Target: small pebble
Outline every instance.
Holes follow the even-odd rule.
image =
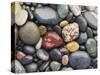
[[[22,52],[20,51],[17,51],[16,56],[17,59],[20,60],[26,55]]]
[[[52,61],[50,65],[50,66],[53,72],[54,71],[58,71],[60,69],[61,65],[59,62],[53,61]]]
[[[68,21],[66,20],[64,20],[60,22],[60,27],[66,27],[64,26],[68,25]]]
[[[35,47],[37,50],[41,48],[42,44],[42,38],[40,38],[40,39],[36,45],[36,47]]]
[[[64,48],[60,48],[60,52],[63,54],[69,54],[69,53],[68,49],[67,49],[63,47]]]
[[[69,61],[68,55],[64,55],[63,57],[62,55],[62,63],[63,65],[67,65]]]
[[[40,35],[42,35],[46,34],[47,30],[47,28],[45,26],[41,25],[39,27]]]
[[[69,42],[66,46],[66,47],[69,51],[70,52],[74,52],[78,50],[79,48],[79,44],[77,42],[73,41],[71,42]]]

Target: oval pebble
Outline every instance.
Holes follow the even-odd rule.
[[[27,45],[23,47],[24,51],[26,54],[30,54],[30,55],[35,53],[35,48],[32,46]]]
[[[33,62],[34,63],[29,64],[25,66],[26,70],[28,73],[32,72],[36,72],[37,70],[38,65],[37,64]]]
[[[68,15],[69,9],[68,10],[68,5],[58,5],[57,7],[57,11],[59,15],[59,17],[63,19],[64,18]]]
[[[91,38],[89,38],[86,43],[86,47],[87,51],[91,57],[92,55],[94,58],[97,54],[97,45],[95,40]]]
[[[53,61],[50,63],[51,70],[54,71],[58,71],[60,69],[61,65],[59,62]]]
[[[62,63],[63,65],[67,65],[69,61],[68,55],[64,55],[63,57],[62,55]]]
[[[38,58],[40,58],[42,60],[47,61],[49,59],[49,55],[45,50],[41,49],[39,49],[36,54],[37,54]]]
[[[28,17],[28,12],[25,10],[23,9],[15,15],[15,23],[19,26],[23,26],[21,25],[25,24],[26,21]]]
[[[97,29],[97,18],[91,13],[93,12],[86,12],[84,13],[84,17],[85,17],[87,21],[89,26],[94,29]],[[96,14],[95,13],[95,15],[96,15]]]
[[[64,20],[60,22],[60,27],[64,27],[64,26],[68,25],[68,21],[66,20]]]
[[[61,60],[62,56],[61,51],[60,53],[59,49],[54,49],[50,51],[50,56],[52,60],[59,61]]]
[[[40,39],[36,45],[35,49],[36,47],[36,49],[40,49],[42,45],[42,38],[40,38]]]
[[[78,69],[85,69],[89,67],[91,60],[89,56],[86,52],[82,51],[77,51],[71,54],[69,60],[70,58],[70,65],[73,67],[71,68]]]
[[[69,51],[70,52],[74,52],[78,50],[79,48],[79,44],[77,42],[73,41],[71,42],[69,42],[66,46],[66,47]]]
[[[39,30],[36,24],[30,21],[28,21],[24,26],[20,28],[19,33],[19,35],[21,39],[24,43],[32,45],[38,42],[40,38],[40,35]],[[35,34],[34,35],[34,33],[35,33]]]

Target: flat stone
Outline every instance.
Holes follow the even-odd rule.
[[[60,46],[63,44],[63,40],[62,39],[57,33],[50,31],[48,32],[47,32],[45,36],[43,37],[43,41],[42,45],[43,43],[43,48],[48,49]]]
[[[50,65],[50,67],[52,70],[53,71],[58,71],[60,69],[61,65],[59,62],[53,61],[52,61]]]
[[[38,59],[39,58],[42,60],[47,61],[49,59],[49,55],[45,50],[41,49],[40,48],[37,52]]]
[[[23,47],[25,53],[31,55],[35,53],[35,48],[32,46],[27,45]]]
[[[58,5],[57,7],[57,11],[59,15],[59,17],[63,19],[64,18],[68,15],[69,9],[68,10],[68,5]]]
[[[36,72],[37,70],[38,65],[37,64],[33,62],[34,63],[29,64],[25,66],[26,70],[28,73],[32,72]]]
[[[19,31],[19,35],[21,39],[24,43],[32,45],[37,43],[39,41],[40,37],[39,29],[38,28],[36,24],[30,21],[29,21],[22,27],[21,27]]]
[[[62,59],[62,55],[60,51],[58,50],[60,49],[54,49],[50,51],[50,56],[52,60],[56,61],[60,61]]]
[[[43,6],[45,7],[36,8],[35,12],[35,16],[36,18],[39,22],[39,23],[52,25],[53,24],[54,25],[58,23],[59,22],[59,18],[57,13],[56,12],[56,11],[49,7]]]
[[[88,68],[91,62],[91,60],[89,56],[86,52],[82,51],[77,51],[71,54],[69,60],[70,58],[70,65],[73,67],[71,68],[78,69],[84,69]]]
[[[85,17],[87,21],[89,26],[94,29],[97,29],[97,17],[95,17],[92,13],[94,12],[85,12],[84,14],[84,18]],[[96,15],[95,12],[94,14]]]
[[[79,29],[81,32],[85,32],[87,27],[87,23],[86,19],[82,16],[78,16],[76,19],[76,21],[79,25]]]
[[[89,38],[86,43],[86,47],[87,51],[91,57],[92,55],[94,58],[97,54],[97,44],[95,40],[91,38]]]
[[[23,9],[15,15],[15,23],[19,26],[23,26],[21,25],[25,24],[26,21],[28,17],[28,12],[25,10]]]
[[[69,51],[70,52],[74,52],[78,50],[79,48],[79,44],[77,42],[73,41],[71,42],[69,42],[66,46],[66,47]]]
[[[75,16],[79,16],[81,13],[81,7],[77,5],[70,5],[70,7],[69,5],[70,9]]]
[[[64,39],[65,42],[68,42],[76,39],[79,35],[79,28],[78,24],[74,22],[75,23],[72,23],[64,27],[62,31],[62,35]]]
[[[84,44],[86,42],[87,38],[87,34],[88,33],[84,32],[85,33],[81,32],[79,38],[78,37],[77,42],[80,44]]]

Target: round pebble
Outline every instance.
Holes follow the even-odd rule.
[[[70,65],[73,67],[71,68],[80,69],[85,69],[89,67],[91,60],[89,56],[86,52],[82,51],[77,51],[71,54],[69,60],[70,58]]]
[[[37,52],[38,59],[39,58],[42,60],[47,61],[49,59],[49,55],[45,50],[41,49],[40,48]]]
[[[59,61],[62,59],[62,55],[60,51],[58,50],[60,49],[54,49],[50,51],[50,56],[52,60]]]
[[[84,32],[85,33],[81,32],[79,38],[77,40],[79,44],[84,44],[86,42],[87,38],[87,34],[88,33]]]
[[[95,40],[91,38],[89,38],[86,43],[86,47],[87,51],[91,57],[92,55],[94,58],[97,54],[97,45]]]
[[[31,72],[36,72],[36,71],[38,67],[38,65],[37,64],[33,62],[34,63],[29,64],[25,66],[26,70],[26,71],[30,73]]]
[[[19,26],[23,26],[21,25],[25,24],[26,21],[28,17],[28,12],[26,10],[22,9],[20,12],[15,15],[15,23]]]
[[[41,25],[39,27],[40,34],[43,35],[47,32],[47,28],[45,26]]]
[[[67,65],[69,61],[68,55],[64,55],[63,57],[62,55],[62,63],[63,65]]]
[[[50,65],[50,66],[53,72],[54,71],[58,71],[60,69],[61,65],[59,62],[53,61],[52,61]]]
[[[79,44],[77,42],[73,41],[71,42],[69,42],[66,46],[66,47],[70,52],[74,52],[78,50],[79,48]]]
[[[30,54],[31,55],[35,53],[35,48],[32,46],[27,45],[23,47],[24,51],[26,54]]]
[[[57,11],[59,15],[59,17],[63,19],[64,18],[68,15],[69,9],[68,10],[68,5],[58,5],[57,10]]]
[[[60,22],[60,27],[64,27],[64,26],[68,25],[68,21],[66,20],[64,20]]]
[[[40,37],[39,29],[38,28],[36,24],[30,21],[28,21],[24,26],[20,28],[19,33],[19,35],[22,41],[27,44],[32,44],[30,45],[37,43],[39,41]],[[34,35],[34,33],[35,33],[35,34]]]

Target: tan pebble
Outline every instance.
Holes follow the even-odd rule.
[[[62,58],[62,63],[63,65],[67,65],[69,60],[68,55],[64,55]]]
[[[45,26],[41,25],[39,27],[40,35],[44,35],[47,31],[47,28]]]
[[[74,52],[78,50],[79,48],[79,44],[77,42],[73,41],[71,42],[69,42],[66,46],[66,47],[70,52]]]
[[[68,21],[66,20],[60,22],[60,27],[64,27],[64,26],[68,25]]]
[[[19,60],[21,60],[25,55],[23,52],[19,51],[16,53],[16,58]]]

